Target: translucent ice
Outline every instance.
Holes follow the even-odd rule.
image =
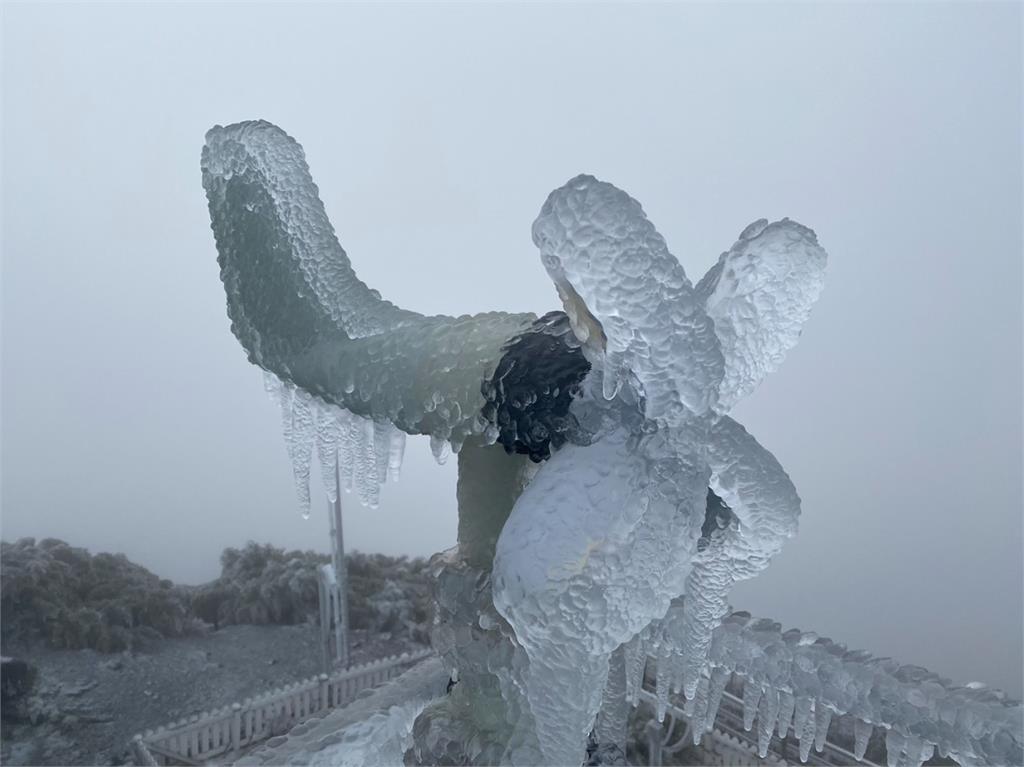
[[[736,423],[720,415],[719,390],[728,374],[748,380],[750,359],[774,358],[789,341],[771,342],[771,326],[755,344],[722,320],[722,332],[703,306],[715,290],[697,293],[636,201],[610,184],[582,175],[551,194],[534,226],[534,239],[592,369],[571,411],[591,432],[590,446],[565,445],[543,465],[514,507],[499,540],[494,566],[496,606],[513,627],[530,658],[527,688],[545,758],[556,763],[577,762],[597,712],[611,652],[665,612],[671,599],[684,591],[692,595],[684,620],[688,642],[680,664],[659,663],[657,678],[658,715],[662,714],[670,686],[680,683],[692,698],[702,677],[713,631],[726,612],[730,585],[759,572],[795,530],[800,501],[780,465]],[[760,232],[746,232],[747,270],[766,279],[723,284],[720,294],[757,305],[792,287],[785,279],[771,279],[778,259],[801,263],[807,259],[786,244],[761,247]],[[708,482],[731,512],[733,523],[712,534],[699,554],[697,544],[703,533]],[[783,336],[806,319],[781,306],[771,317]],[[744,337],[724,356],[719,338]],[[797,250],[813,240],[813,233],[802,229]]]
[[[416,753],[472,761],[579,763],[592,727],[600,741],[622,741],[622,697],[636,703],[648,658],[654,659],[659,715],[674,690],[685,693],[696,739],[714,720],[727,681],[733,673],[745,678],[745,720],[764,754],[773,732],[795,731],[803,758],[823,743],[833,714],[856,716],[855,752],[863,754],[874,726],[885,729],[890,763],[919,764],[935,751],[964,763],[1021,763],[1021,706],[980,686],[959,687],[920,668],[872,658],[823,639],[728,611],[730,586],[761,571],[796,528],[800,498],[779,463],[727,414],[792,348],[822,288],[826,256],[812,231],[792,221],[755,221],[694,288],[637,202],[610,184],[580,175],[549,195],[532,233],[566,313],[426,317],[391,305],[357,278],[330,225],[299,145],[277,127],[259,120],[210,130],[201,165],[233,330],[282,408],[283,429],[302,507],[308,510],[310,468],[314,445],[329,496],[352,489],[365,504],[375,505],[381,483],[398,472],[406,433],[429,435],[438,461],[459,454],[459,556],[441,567],[436,645],[462,681],[444,700],[406,699],[348,731],[348,754],[365,761],[368,748],[396,760],[410,740],[412,718],[418,710]],[[490,442],[544,464],[535,472]]]
[[[252,121],[209,131],[201,165],[233,330],[253,362],[279,378],[285,435],[303,508],[308,508],[309,469],[315,444],[329,497],[353,488],[363,503],[376,505],[380,484],[398,468],[404,433],[427,434],[439,462],[468,443],[473,455],[497,438],[507,450],[547,461],[522,491],[501,531],[493,568],[494,602],[529,658],[513,677],[526,694],[542,752],[551,761],[577,762],[610,683],[608,662],[634,698],[638,688],[636,643],[648,641],[659,658],[658,687],[663,706],[671,688],[700,695],[712,718],[723,680],[707,665],[714,632],[725,613],[731,583],[759,572],[794,530],[800,501],[777,461],[724,413],[783,359],[821,289],[825,256],[811,231],[787,220],[752,224],[695,289],[636,201],[612,185],[579,175],[548,197],[532,233],[566,311],[569,329],[556,317],[492,313],[468,317],[427,317],[395,307],[358,279],[328,220],[298,143],[270,123]],[[500,517],[484,510],[480,520],[460,519],[460,552],[477,567],[487,565]],[[677,620],[687,641],[677,653],[672,624],[650,629],[684,590],[689,598]],[[618,716],[607,700],[600,732],[618,731]],[[538,350],[546,354],[543,370],[529,371]],[[763,684],[768,707],[774,713],[774,688]],[[460,455],[460,467],[488,463]],[[710,515],[708,484],[720,504]],[[751,716],[763,707],[751,697]]]
[[[763,751],[774,727],[781,737],[791,729],[800,741],[801,754],[806,758],[811,748],[822,749],[834,714],[854,715],[854,755],[862,757],[875,726],[884,729],[891,763],[919,765],[937,751],[963,764],[1021,764],[1024,757],[1024,710],[1019,702],[979,685],[961,686],[919,667],[901,665],[889,659],[876,659],[861,651],[852,651],[830,640],[794,630],[782,632],[779,624],[735,612],[714,629],[707,662],[711,669],[711,698],[733,673],[744,680],[745,725],[754,723],[749,712],[756,706],[759,749]],[[663,619],[643,631],[634,642],[634,652],[658,658],[685,653],[686,639],[680,632],[686,599],[676,600]],[[694,724],[694,738],[712,725],[717,704],[712,701],[702,725]]]
[[[644,389],[646,417],[660,422],[674,423],[707,413],[717,400],[717,389],[723,377],[724,362],[713,322],[705,312],[684,271],[635,199],[612,185],[582,174],[550,194],[533,226],[533,240],[540,250],[542,262],[555,284],[575,332],[589,358],[604,368],[603,395],[610,400],[628,376]]]
[[[252,362],[319,399],[380,424],[390,422],[407,433],[426,434],[460,443],[469,435],[482,433],[486,425],[479,415],[482,404],[481,382],[489,378],[504,343],[530,325],[534,315],[494,313],[457,317],[422,315],[395,307],[358,279],[329,222],[299,144],[277,127],[261,120],[210,129],[200,162],[233,330]]]
[[[336,477],[341,477],[345,491],[355,490],[360,502],[373,508],[378,505],[380,486],[390,477],[397,479],[404,451],[405,435],[389,423],[372,421],[326,403],[291,385],[279,381],[271,373],[264,373],[265,388],[280,404],[282,411],[283,434],[293,466],[300,506],[304,515],[308,516],[310,501],[309,477],[314,443],[319,459],[320,471],[329,499],[334,500],[339,490]]]
[[[797,344],[801,329],[823,288],[826,253],[818,244],[814,231],[787,219],[769,224],[765,218],[748,225],[738,240],[697,285],[696,293],[712,321],[726,362],[724,378],[718,392],[718,409],[726,413],[737,400],[750,393],[766,375],[777,368],[788,350]]]

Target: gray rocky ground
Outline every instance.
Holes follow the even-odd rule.
[[[321,672],[316,626],[304,624],[292,626],[230,625],[206,635],[167,639],[152,643],[144,652],[104,654],[89,650],[55,650],[41,646],[4,645],[3,653],[29,662],[38,671],[34,686],[19,707],[22,721],[10,722],[6,711],[0,737],[0,763],[7,765],[93,765],[122,764],[130,761],[127,744],[133,734],[243,699]],[[406,640],[357,630],[352,636],[352,663],[359,663],[420,648]]]

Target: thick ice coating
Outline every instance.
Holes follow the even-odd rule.
[[[1020,765],[1024,756],[1024,708],[1003,694],[979,684],[958,685],[920,667],[903,665],[887,658],[877,658],[809,632],[783,631],[778,623],[737,612],[728,616],[714,629],[708,657],[690,713],[694,743],[713,725],[726,682],[733,673],[744,680],[745,727],[752,728],[756,718],[760,753],[764,757],[774,730],[782,738],[791,728],[801,744],[801,757],[805,762],[812,747],[822,750],[832,715],[856,716],[854,754],[862,758],[874,727],[885,729],[889,765],[920,765],[935,753],[963,764]],[[652,624],[627,646],[627,656],[640,661],[628,665],[627,685],[634,702],[644,671],[643,662],[650,656],[655,663],[659,689],[663,675],[669,676],[687,650],[686,599],[676,600],[664,618]]]
[[[715,403],[724,363],[712,324],[684,271],[635,199],[611,184],[581,174],[550,194],[533,226],[533,238],[544,265],[557,288],[575,332],[590,359],[600,358],[604,373],[604,394],[610,399],[629,377],[643,386],[648,418],[672,424],[707,412]]]
[[[390,422],[407,433],[428,434],[458,448],[468,435],[483,432],[481,382],[490,377],[505,341],[526,329],[535,317],[530,314],[489,313],[463,317],[425,316],[396,307],[358,279],[329,222],[299,144],[279,128],[262,120],[210,129],[202,155],[202,172],[233,331],[254,363],[321,400],[377,422]]]
[[[824,273],[827,257],[812,230],[788,219],[769,224],[765,218],[746,227],[730,250],[722,254],[718,262],[697,285],[696,293],[713,322],[725,361],[725,375],[718,392],[718,412],[727,413],[737,400],[750,393],[769,373],[778,368],[788,350],[796,345],[803,325],[824,287]]]
[[[389,479],[397,482],[404,452],[405,434],[388,422],[360,417],[333,405],[329,405],[290,384],[283,383],[269,372],[264,372],[264,385],[271,397],[279,402],[282,412],[283,432],[292,464],[300,506],[304,516],[308,516],[310,504],[310,471],[314,445],[318,456],[321,474],[329,501],[336,499],[339,490],[354,491],[361,504],[374,508],[378,505],[381,486]],[[341,488],[336,483],[340,476]]]
[[[886,727],[891,763],[919,764],[937,750],[963,764],[1020,762],[1021,709],[990,690],[954,685],[919,668],[869,658],[834,643],[727,611],[731,584],[759,573],[795,531],[801,506],[795,487],[773,456],[727,414],[794,346],[822,287],[826,256],[813,231],[787,219],[752,223],[695,288],[637,201],[607,182],[580,175],[550,194],[533,227],[533,239],[565,310],[545,315],[490,313],[470,317],[424,316],[389,304],[358,279],[324,211],[300,146],[277,127],[258,120],[210,130],[203,153],[202,171],[233,330],[253,362],[267,371],[266,387],[281,405],[283,430],[302,508],[308,512],[310,471],[315,451],[331,499],[344,487],[373,507],[382,482],[398,472],[406,433],[428,435],[437,460],[459,452],[459,546],[437,563],[439,605],[434,646],[454,673],[443,697],[437,688],[450,671],[435,668],[411,697],[398,694],[347,728],[335,759],[419,759],[429,763],[580,764],[592,732],[600,754],[624,754],[624,699],[636,702],[647,658],[655,658],[657,714],[663,715],[673,690],[684,692],[696,736],[711,724],[731,673],[745,678],[744,717],[764,754],[774,733],[796,732],[803,758],[822,746],[834,713],[858,716],[855,750],[862,755],[873,727]]]
[[[718,392],[732,360],[741,365],[792,344],[786,339],[773,343],[772,333],[788,334],[807,317],[777,318],[749,353],[722,355],[718,324],[704,311],[705,294],[696,292],[637,202],[610,184],[582,175],[551,194],[534,226],[534,237],[592,369],[571,412],[593,442],[588,446],[567,445],[550,457],[516,503],[499,539],[494,567],[494,604],[512,626],[531,659],[525,683],[544,757],[552,763],[577,763],[599,710],[613,652],[650,622],[662,616],[673,598],[687,591],[687,645],[672,681],[693,697],[705,667],[712,634],[727,611],[730,586],[759,572],[795,532],[800,498],[776,460],[733,420],[719,416]],[[794,285],[771,278],[778,260],[802,264],[809,258],[784,246],[774,249],[760,242],[748,260],[751,284],[722,287],[753,306],[766,305]],[[705,531],[709,481],[730,521],[721,530]],[[670,679],[659,677],[660,700],[666,698]],[[755,242],[764,229],[744,233]],[[723,319],[722,336],[735,336]],[[815,267],[802,270],[818,279]]]

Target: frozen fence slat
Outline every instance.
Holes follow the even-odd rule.
[[[345,705],[363,690],[377,686],[402,670],[432,655],[432,650],[422,650],[411,654],[405,653],[362,664],[329,675],[323,674],[271,690],[265,694],[214,710],[191,716],[135,736],[129,744],[136,764],[149,767],[163,761],[183,762],[187,764],[203,762],[281,733],[274,730],[282,726],[288,729],[316,713]]]

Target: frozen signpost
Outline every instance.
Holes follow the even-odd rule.
[[[856,716],[858,751],[876,726],[885,729],[889,762],[918,765],[936,751],[967,765],[1020,763],[1021,705],[980,686],[961,687],[926,671],[849,651],[841,645],[728,611],[731,584],[757,575],[797,530],[800,500],[782,466],[729,413],[793,348],[823,285],[826,256],[813,231],[790,220],[753,222],[695,286],[636,201],[611,184],[580,175],[550,194],[533,226],[533,238],[564,309],[541,316],[495,312],[463,317],[426,316],[394,306],[358,279],[325,214],[300,146],[276,126],[260,121],[211,129],[203,152],[202,170],[233,331],[280,400],[301,506],[308,514],[310,465],[315,444],[332,503],[343,485],[372,507],[387,476],[397,477],[406,433],[428,435],[437,460],[458,453],[458,546],[435,558],[437,618],[431,642],[441,660],[363,701],[359,721],[346,720],[322,763],[365,763],[384,753],[418,763],[581,764],[588,749],[604,762],[623,761],[627,704],[636,703],[646,662],[655,659],[659,716],[673,691],[684,694],[696,737],[713,722],[726,683],[732,675],[744,678],[745,724],[756,725],[763,754],[775,730],[798,737],[803,757],[825,741],[832,715]]]

